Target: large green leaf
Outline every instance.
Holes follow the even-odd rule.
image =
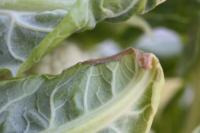
[[[105,19],[112,21],[121,21],[125,19],[130,17],[134,13],[144,13],[163,1],[157,0],[119,0],[115,1],[111,0],[57,0],[58,1],[50,0],[8,0],[4,1],[0,1],[0,68],[9,68],[15,76],[20,66],[19,75],[25,71],[30,68],[33,64],[37,63],[45,54],[53,49],[62,42],[65,38],[69,36],[73,33],[82,30],[90,29],[95,27],[96,23]]]
[[[33,76],[26,78],[9,80],[9,81],[0,81],[0,133],[10,133],[12,132],[19,133],[25,132],[28,133],[36,133],[40,132],[49,133],[92,133],[96,132],[101,133],[148,133],[159,103],[160,93],[164,80],[162,69],[157,59],[154,55],[145,53],[133,49],[129,49],[119,54],[108,58],[88,61],[80,63],[65,71],[61,75],[55,76]]]

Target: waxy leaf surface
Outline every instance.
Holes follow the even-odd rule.
[[[13,132],[18,133],[36,133],[40,132],[47,133],[127,133],[148,133],[150,128],[159,103],[160,93],[164,80],[162,69],[157,59],[154,55],[131,49],[129,49],[119,54],[108,58],[87,61],[76,65],[64,71],[61,75],[55,76],[32,76],[27,78],[15,79],[0,82],[0,133],[9,133]]]
[[[27,70],[40,61],[43,56],[48,52],[52,50],[57,46],[62,43],[62,41],[75,32],[94,28],[96,24],[100,21],[106,20],[111,21],[121,21],[129,18],[133,14],[137,14],[144,13],[164,1],[158,0],[91,0],[24,0],[0,0],[0,68],[7,68],[12,71],[13,75],[19,74],[20,75]]]

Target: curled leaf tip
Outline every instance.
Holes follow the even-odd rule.
[[[0,119],[5,125],[2,133],[6,133],[15,132],[19,133],[23,132],[32,133],[30,132],[51,133],[95,133],[112,131],[112,127],[109,125],[114,125],[120,133],[147,133],[152,125],[152,122],[159,104],[160,94],[164,82],[164,77],[162,69],[156,57],[152,54],[146,54],[139,50],[131,48],[116,55],[106,58],[87,61],[74,66],[66,70],[61,74],[56,76],[40,75],[23,78],[19,78],[7,81],[0,82],[0,96],[2,97],[0,100],[0,115],[2,116]],[[29,121],[30,125],[26,129],[22,128],[6,128],[9,127],[13,127],[13,122],[15,127],[26,127]],[[39,110],[39,114],[34,112]],[[12,120],[14,121],[7,121],[7,119]],[[34,125],[42,125],[39,127]]]

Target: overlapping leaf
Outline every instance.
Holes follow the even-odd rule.
[[[5,1],[0,1],[0,64],[0,68],[9,68],[15,76],[20,66],[20,71],[17,73],[21,74],[28,69],[34,64],[38,62],[45,54],[53,49],[63,41],[67,37],[73,33],[82,30],[90,29],[94,27],[96,23],[105,19],[112,21],[121,21],[125,19],[130,17],[133,13],[143,13],[154,7],[163,1],[159,0],[119,0],[115,1],[111,0],[57,0],[58,1],[50,0],[49,1],[43,0],[39,1],[29,0],[9,0]]]
[[[80,63],[65,71],[61,75],[55,76],[33,76],[28,78],[5,81],[0,81],[0,132],[5,133],[15,132],[16,133],[36,133],[40,132],[49,133],[96,133],[148,133],[159,102],[160,93],[163,83],[163,73],[160,65],[157,59],[151,54],[146,54],[136,50],[130,49],[117,55],[107,58]]]

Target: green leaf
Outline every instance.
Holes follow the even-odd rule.
[[[113,2],[113,0],[70,0],[65,1],[57,0],[59,1],[49,0],[9,0],[5,1],[0,1],[0,59],[0,68],[9,68],[15,76],[17,72],[20,75],[30,68],[35,64],[39,62],[44,55],[48,52],[52,50],[57,46],[65,39],[75,32],[94,28],[98,22],[106,19],[110,21],[121,21],[125,19],[130,17],[134,13],[143,13],[154,7],[162,1],[158,0],[144,0],[140,1],[136,0],[118,0]]]
[[[154,55],[145,53],[133,49],[129,49],[119,54],[111,57],[102,59],[86,61],[87,62],[80,63],[65,71],[61,75],[55,76],[33,76],[26,78],[9,80],[9,81],[0,81],[0,129],[2,133],[8,133],[12,132],[19,133],[23,132],[30,133],[38,132],[49,133],[92,133],[96,132],[101,133],[115,133],[119,132],[126,133],[148,133],[159,103],[160,93],[164,80],[162,69],[157,59]]]

